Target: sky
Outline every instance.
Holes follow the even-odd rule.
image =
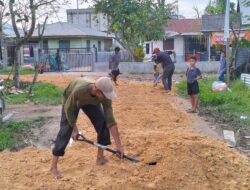
[[[196,17],[196,13],[193,9],[193,7],[198,7],[198,8],[201,13],[202,14],[209,1],[210,0],[178,0],[179,10],[179,14],[182,15],[187,18],[194,18]],[[63,7],[60,11],[58,15],[61,21],[66,21],[66,9],[76,9],[77,7],[77,0],[70,0],[71,4],[64,6]],[[79,4],[79,8],[86,8],[90,5],[86,3],[84,4]],[[170,3],[175,1],[177,0],[168,0],[166,1]],[[51,21],[55,22],[59,20],[58,19],[54,19]],[[231,0],[231,2],[237,2],[237,0]],[[80,3],[81,0],[79,0]]]

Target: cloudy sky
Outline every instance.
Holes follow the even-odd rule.
[[[198,7],[199,10],[202,14],[204,10],[209,1],[210,0],[180,0],[178,1],[179,7],[179,13],[185,17],[188,18],[192,18],[196,16],[196,14],[194,10],[193,11],[193,7]],[[58,15],[61,21],[66,21],[66,9],[76,9],[77,7],[77,0],[70,0],[71,4],[68,5],[63,7],[60,11]],[[80,4],[79,7],[80,8],[85,8],[89,6],[89,4],[85,4]],[[173,2],[176,0],[167,0],[167,2]],[[57,21],[59,19],[53,19],[53,22]],[[231,0],[231,2],[235,2],[238,0]],[[79,2],[82,1],[80,0],[79,0]]]

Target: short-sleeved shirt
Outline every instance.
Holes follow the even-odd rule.
[[[81,78],[77,78],[72,81],[66,88],[64,92],[63,99],[64,109],[66,116],[67,119],[70,125],[70,126],[74,126],[76,123],[77,118],[75,117],[74,113],[75,111],[79,111],[84,105],[102,105],[104,112],[105,119],[107,124],[107,127],[111,127],[115,125],[116,123],[113,113],[112,105],[112,101],[107,99],[105,101],[101,103],[98,99],[97,97],[91,95],[89,91],[89,89],[90,85],[95,83],[95,81],[88,79]]]
[[[226,59],[227,58],[224,58],[220,60],[220,64],[219,71],[220,71],[223,72],[221,71],[226,71],[227,64]]]
[[[199,69],[195,67],[193,68],[188,68],[186,72],[187,82],[188,83],[190,84],[196,81],[194,80],[199,76],[201,76],[201,72],[200,69]]]
[[[168,54],[164,52],[159,52],[161,53],[158,53],[156,58],[155,61],[157,63],[161,63],[163,69],[167,66],[173,64],[172,60],[169,54]]]
[[[116,55],[116,53],[111,54],[109,58],[109,63],[111,67],[111,70],[118,70],[119,68],[119,64],[121,60],[121,55],[119,51]]]

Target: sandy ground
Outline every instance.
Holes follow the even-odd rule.
[[[122,80],[117,88],[117,93],[119,97],[114,103],[114,110],[123,143],[125,147],[125,152],[130,155],[141,159],[140,164],[134,164],[128,161],[120,160],[107,152],[106,155],[110,161],[106,166],[99,166],[95,165],[96,148],[90,145],[81,142],[77,142],[67,149],[66,155],[60,160],[59,168],[64,175],[63,180],[57,180],[51,177],[49,172],[51,157],[51,150],[32,147],[27,148],[17,152],[13,152],[5,151],[0,154],[0,189],[99,189],[143,189],[192,190],[203,189],[220,190],[224,189],[237,190],[250,190],[250,168],[249,159],[215,138],[203,136],[192,129],[204,124],[196,122],[198,116],[185,113],[183,103],[177,99],[175,94],[163,94],[160,89],[153,89],[151,84],[140,82]],[[88,119],[81,113],[78,120],[78,125],[84,135],[91,140],[96,140],[95,132]],[[52,75],[50,76],[39,76],[39,80],[56,84],[64,88],[70,80],[77,76]],[[147,165],[151,162],[156,162],[156,165]],[[29,81],[29,76],[24,79]]]

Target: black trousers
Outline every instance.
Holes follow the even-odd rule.
[[[99,104],[99,106],[95,105],[87,105],[81,108],[86,115],[87,115],[94,127],[97,133],[97,141],[98,143],[103,145],[107,145],[111,144],[110,137],[109,129],[107,128],[103,110]],[[70,126],[67,120],[64,110],[64,105],[62,108],[62,112],[60,125],[60,129],[57,136],[54,148],[53,148],[52,152],[54,156],[63,156],[65,152],[66,147],[71,137],[72,132],[74,128]],[[79,110],[75,110],[74,113],[75,117],[77,118]]]
[[[162,82],[165,90],[171,90],[172,86],[172,77],[175,69],[175,65],[174,64],[170,64],[166,66],[163,69]]]
[[[112,77],[114,82],[118,81],[117,80],[118,75],[120,74],[120,70],[119,69],[117,70],[112,70],[110,74]]]

